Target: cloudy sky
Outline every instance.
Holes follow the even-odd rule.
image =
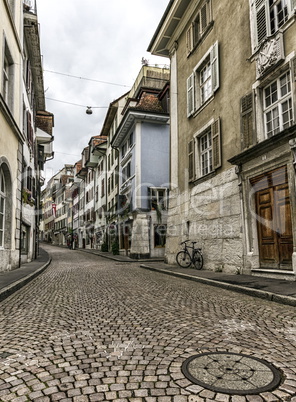
[[[47,180],[67,163],[74,163],[80,159],[81,152],[88,143],[91,136],[99,134],[110,102],[127,92],[131,87],[141,68],[141,57],[148,59],[150,64],[164,65],[169,63],[168,59],[155,57],[145,51],[170,0],[37,0],[38,17],[40,25],[41,51],[43,56],[44,82],[46,93],[46,106],[48,111],[55,114],[54,143],[55,159],[45,164],[45,175]],[[93,115],[86,115],[86,106],[93,106]]]

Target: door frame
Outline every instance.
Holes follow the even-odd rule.
[[[260,268],[265,269],[273,269],[292,270],[293,244],[293,224],[291,212],[291,206],[287,168],[287,166],[285,165],[257,176],[250,179],[250,182],[254,196],[256,215],[257,239],[258,243],[259,261]],[[285,262],[281,260],[282,251],[281,247],[284,247],[281,238],[281,234],[278,229],[280,221],[279,207],[276,207],[281,205],[274,199],[278,197],[278,190],[275,190],[283,186],[283,189],[287,189],[288,193],[290,214],[289,215],[290,220],[288,225],[291,230],[291,233],[289,237],[292,243],[287,243],[291,257],[287,260]],[[266,209],[268,212],[270,218],[271,226],[263,224],[263,220],[260,209],[259,196],[269,195],[269,207],[268,204],[268,199],[266,199]],[[267,250],[275,255],[270,259],[266,258],[267,253],[263,250],[265,245]],[[265,242],[263,238],[264,233],[266,233]],[[264,203],[262,203],[263,208],[264,210]]]

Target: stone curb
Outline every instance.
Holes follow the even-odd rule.
[[[140,267],[146,269],[185,279],[194,281],[212,286],[223,288],[227,290],[231,290],[237,292],[246,294],[250,296],[256,297],[267,300],[279,303],[296,307],[296,298],[273,293],[271,292],[245,287],[240,285],[236,285],[209,279],[171,271],[159,268],[152,267],[144,264],[140,264]]]
[[[113,256],[108,253],[104,254],[104,252],[95,252],[82,249],[75,249],[75,251],[78,251],[83,252],[101,257],[112,260],[118,262],[127,263],[131,263],[150,262],[162,262],[165,260],[161,259],[154,259],[152,258],[148,260],[142,259],[123,259],[122,256]]]
[[[52,260],[52,259],[48,254],[48,261],[45,263],[39,268],[34,272],[14,282],[10,285],[0,290],[0,302],[2,301],[11,295],[15,292],[23,287],[31,281],[45,270],[50,264]]]

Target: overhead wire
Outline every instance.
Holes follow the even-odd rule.
[[[82,77],[65,73],[55,71],[51,70],[43,69],[44,72],[48,72],[51,73],[65,76],[78,79],[84,80],[101,83],[111,85],[125,87],[131,87],[128,85],[120,84],[111,82],[94,79],[85,77]]]
[[[81,107],[85,108],[89,106],[74,103],[60,100],[47,97],[45,97],[45,99],[58,102],[72,105]],[[91,106],[91,108],[99,108],[104,109],[110,107],[108,106]]]

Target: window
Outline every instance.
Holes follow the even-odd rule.
[[[119,183],[119,179],[118,167],[118,165],[115,169],[115,185],[116,187]]]
[[[187,116],[189,117],[203,105],[213,96],[215,91],[219,88],[219,70],[218,47],[218,42],[216,42],[209,50],[196,66],[192,74],[188,77],[187,82]]]
[[[293,6],[293,0],[255,0],[254,9],[255,17],[254,19],[256,27],[256,46],[260,45],[263,40],[269,36],[272,35],[278,31],[288,19],[290,14],[292,14]]]
[[[101,197],[104,197],[105,193],[105,179],[102,179],[101,184]]]
[[[186,42],[187,40],[187,51],[189,55],[198,44],[211,25],[212,20],[211,5],[211,0],[204,0],[202,3],[189,28],[187,31]]]
[[[3,248],[4,246],[4,236],[5,218],[5,203],[6,195],[5,180],[3,171],[0,167],[0,247]]]
[[[132,147],[133,143],[133,133],[131,133],[129,137],[128,144],[129,147]]]
[[[292,125],[293,117],[293,112],[290,71],[288,71],[282,75],[277,79],[263,89],[264,105],[264,109],[265,131],[267,139]]]
[[[29,166],[27,169],[26,186],[26,188],[30,191],[32,191],[32,183],[33,179],[32,174],[32,170]]]
[[[28,110],[26,113],[27,129],[27,137],[28,141],[31,146],[33,145],[33,136],[32,119],[31,114]]]
[[[121,150],[122,160],[124,158],[127,150],[127,144],[126,143],[122,146]]]
[[[108,180],[107,184],[108,182],[107,186],[108,196],[110,193],[110,189],[111,191],[110,186],[110,178],[109,176]]]
[[[188,169],[189,181],[193,181],[206,175],[212,172],[221,166],[221,147],[220,124],[220,119],[218,119],[213,122],[211,122],[197,134],[195,138],[188,143]]]
[[[210,128],[207,132],[200,137],[200,148],[201,168],[201,172],[202,176],[203,176],[209,173],[213,170],[212,161],[212,143],[211,130]]]
[[[4,49],[4,57],[2,69],[2,87],[1,89],[4,100],[9,107],[12,108],[13,100],[13,61],[8,47],[6,42],[5,40]]]
[[[203,103],[211,96],[212,90],[212,84],[211,69],[211,65],[209,60],[201,70],[199,75],[200,77],[200,87],[201,103]]]
[[[114,171],[111,176],[111,191],[115,190],[114,189]]]
[[[159,211],[168,209],[167,208],[167,191],[169,191],[165,188],[151,188],[149,189],[150,193],[150,197],[151,209]]]
[[[3,87],[2,94],[3,92],[3,97],[7,103],[8,95],[9,75],[9,65],[7,57],[5,55],[4,59],[3,74]]]
[[[122,176],[123,183],[128,180],[131,176],[131,162],[129,162],[123,167],[122,172],[123,178]]]

